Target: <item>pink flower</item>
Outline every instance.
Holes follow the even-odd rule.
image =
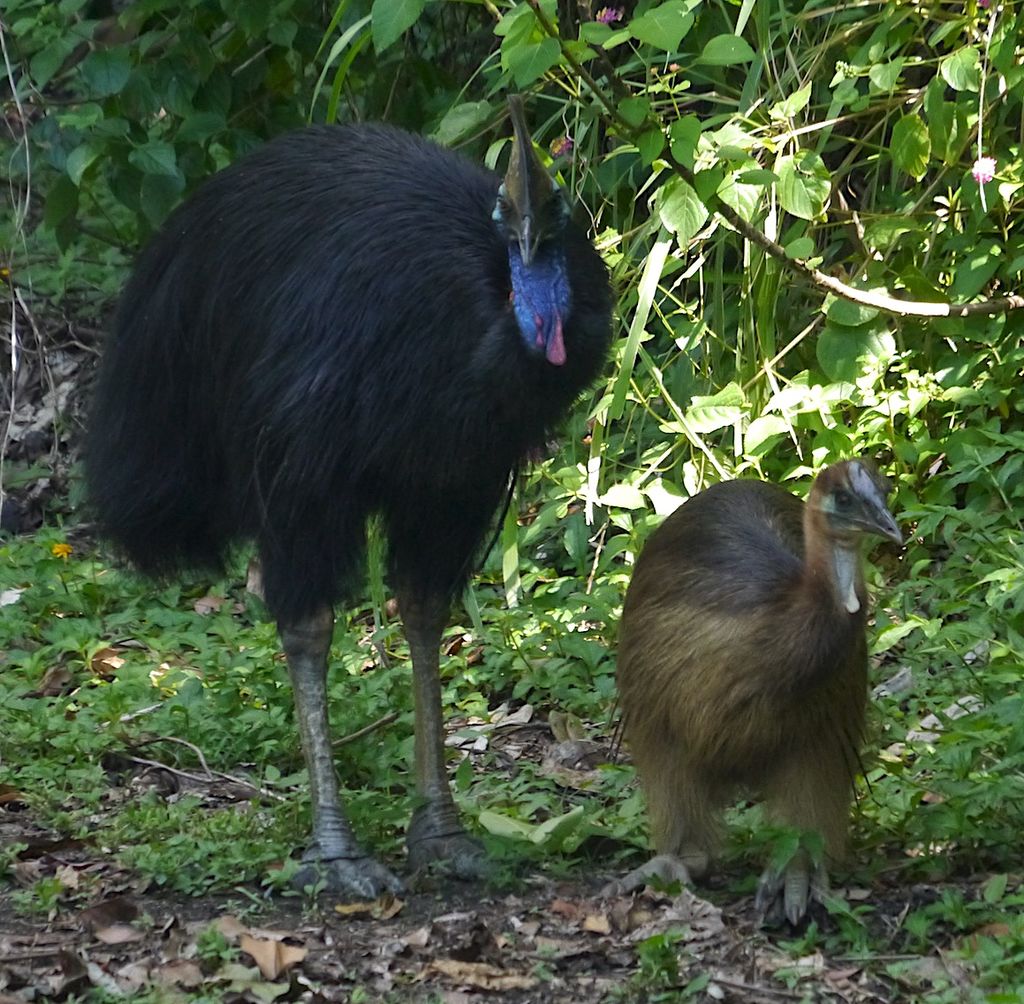
[[[972,174],[975,180],[980,184],[984,184],[990,182],[994,179],[996,168],[996,162],[995,158],[989,157],[979,157],[975,162],[972,169]]]
[[[979,8],[984,9],[988,9],[990,5],[991,0],[977,0]]]
[[[574,142],[569,136],[563,136],[553,141],[550,145],[550,151],[552,156],[556,158],[569,155],[572,151],[574,147]]]
[[[603,24],[610,25],[623,19],[624,13],[623,8],[605,7],[598,10],[595,16],[596,21]]]

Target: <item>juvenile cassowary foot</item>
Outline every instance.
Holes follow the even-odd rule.
[[[770,867],[761,875],[755,900],[755,907],[761,917],[761,924],[766,927],[780,927],[784,920],[794,927],[806,919],[814,904],[824,908],[824,898],[830,888],[827,871],[821,864],[812,868],[806,852],[799,851],[781,871]]]
[[[407,830],[406,841],[410,871],[417,873],[435,869],[448,876],[461,880],[472,880],[485,877],[490,869],[482,844],[465,832],[458,820],[454,807],[440,806],[436,803],[428,803],[415,810]]]
[[[292,879],[292,885],[300,891],[322,882],[325,891],[352,901],[374,900],[387,893],[399,894],[403,891],[403,884],[391,871],[369,856],[327,859],[322,857],[318,847],[314,845],[304,853],[302,866]]]
[[[643,865],[631,871],[621,878],[608,883],[601,889],[601,895],[605,897],[620,896],[654,883],[665,886],[676,882],[684,886],[692,885],[691,870],[680,856],[672,854],[659,854]],[[695,868],[694,871],[703,871],[706,867],[706,855],[703,868]]]

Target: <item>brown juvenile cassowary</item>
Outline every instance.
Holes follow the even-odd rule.
[[[901,543],[901,534],[886,504],[886,484],[869,463],[853,459],[829,467],[818,476],[805,504],[777,485],[748,480],[720,483],[688,500],[653,533],[638,561],[624,603],[618,659],[618,682],[624,729],[647,801],[656,858],[611,886],[614,892],[637,887],[653,876],[684,881],[705,871],[717,841],[721,809],[741,787],[763,798],[776,822],[822,834],[829,858],[843,851],[865,717],[867,692],[866,597],[859,554],[861,539],[870,533]],[[828,883],[823,865],[812,875],[809,859],[801,851],[780,874],[769,868],[762,877],[756,901],[768,922],[798,922]]]
[[[389,573],[399,601],[413,663],[417,808],[406,835],[411,866],[446,860],[453,873],[470,876],[480,869],[479,849],[459,823],[445,772],[438,649],[451,596],[465,580],[514,471],[546,437],[602,367],[610,338],[611,297],[605,268],[532,148],[520,102],[510,101],[514,135],[505,181],[451,151],[384,125],[307,128],[274,140],[210,179],[173,213],[140,258],[124,293],[99,376],[86,453],[88,492],[102,531],[144,572],[161,576],[191,568],[218,567],[234,541],[254,540],[261,560],[266,603],[277,622],[290,672],[312,800],[313,832],[299,883],[323,877],[329,888],[359,898],[400,886],[393,874],[366,854],[352,835],[340,797],[329,736],[325,680],[335,604],[349,596],[362,571],[368,517],[378,516],[387,532]]]

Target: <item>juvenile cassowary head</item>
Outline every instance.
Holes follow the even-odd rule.
[[[562,191],[549,175],[535,152],[526,122],[521,98],[514,95],[508,99],[513,128],[512,147],[506,176],[498,191],[493,217],[500,231],[509,242],[509,258],[513,308],[524,342],[531,353],[543,353],[550,364],[561,365],[567,360],[562,328],[572,304],[566,270],[564,240],[569,211]]]
[[[859,537],[866,534],[879,536],[899,544],[903,543],[902,534],[887,506],[887,498],[890,488],[888,483],[870,463],[862,460],[851,460],[831,466],[820,474],[812,490],[809,503],[823,521],[824,531],[829,538],[847,546],[853,546]]]

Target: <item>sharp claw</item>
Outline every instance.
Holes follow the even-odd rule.
[[[796,926],[807,912],[810,887],[810,878],[807,868],[802,866],[794,868],[791,863],[784,876],[783,893],[784,912],[789,923]]]
[[[389,870],[372,858],[362,857],[325,860],[324,858],[304,858],[307,863],[297,872],[292,881],[294,887],[301,890],[322,882],[325,891],[357,900],[373,900],[388,892],[398,894],[404,891],[403,883]]]
[[[653,879],[665,886],[677,881],[681,885],[691,885],[692,881],[686,865],[679,857],[671,854],[661,854],[652,858],[645,864],[631,871],[621,878],[608,883],[601,889],[601,896],[608,898],[623,895],[650,884]]]

